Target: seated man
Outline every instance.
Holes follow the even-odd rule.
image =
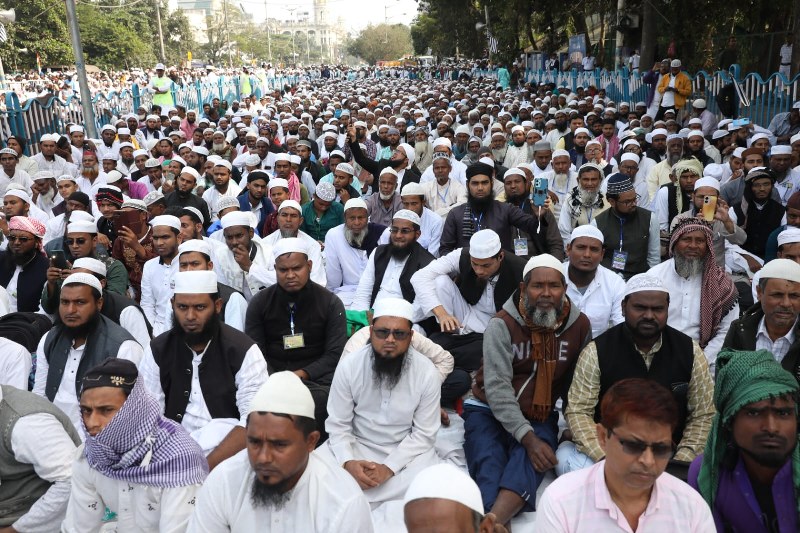
[[[65,515],[70,494],[73,463],[80,438],[77,430],[70,419],[50,401],[27,391],[3,384],[0,388],[0,422],[3,428],[4,438],[0,440],[0,452],[3,457],[0,464],[3,474],[2,485],[0,489],[0,530],[9,532],[44,531],[58,530],[58,525]]]
[[[737,351],[725,349],[719,355],[715,398],[716,414],[704,452],[694,460],[689,470],[689,482],[702,496],[711,509],[717,531],[745,531],[750,532],[797,531],[799,527],[797,495],[798,475],[798,442],[797,397],[799,388],[796,376],[784,370],[769,351]]]
[[[505,302],[501,311],[489,321],[484,336],[484,360],[473,385],[474,399],[466,400],[463,417],[465,421],[465,451],[470,473],[480,487],[484,508],[496,515],[499,523],[506,524],[521,510],[535,510],[535,495],[545,473],[556,465],[555,449],[558,438],[558,413],[555,406],[559,399],[565,401],[568,387],[580,350],[591,338],[590,322],[568,298],[561,263],[553,256],[543,254],[528,261],[517,289]]]
[[[225,241],[228,248],[227,253],[217,256],[224,277],[221,281],[243,294],[246,300],[250,300],[258,291],[275,283],[275,273],[271,247],[267,245],[261,240],[254,239],[254,231],[250,224],[250,215],[239,211],[234,211],[224,215],[221,219]]]
[[[282,238],[296,238],[303,242],[312,265],[311,280],[323,286],[327,283],[324,263],[322,259],[321,248],[318,241],[299,229],[303,222],[302,209],[299,203],[293,200],[284,200],[278,209],[277,219],[278,223],[278,229],[269,235],[263,236],[262,243],[273,249]]]
[[[680,222],[672,231],[668,251],[672,258],[650,269],[647,273],[662,280],[670,295],[668,325],[688,335],[697,342],[703,350],[713,376],[714,372],[714,362],[732,322],[739,316],[738,293],[731,278],[715,261],[710,225],[699,219],[688,219]]]
[[[374,222],[386,226],[390,225],[392,216],[394,212],[402,208],[398,185],[398,174],[392,167],[386,167],[381,170],[378,179],[378,190],[367,198],[366,201],[369,217]],[[341,171],[347,164],[340,164],[337,168],[337,172]]]
[[[144,264],[141,286],[141,306],[153,329],[154,336],[158,336],[171,327],[171,308],[170,301],[172,297],[173,279],[178,270],[177,252],[181,239],[180,234],[181,224],[178,217],[170,215],[163,215],[154,218],[150,222],[154,251],[158,255]]]
[[[289,370],[301,377],[315,398],[316,416],[319,431],[323,434],[329,388],[340,356],[346,342],[347,325],[344,307],[341,301],[323,286],[311,282],[310,273],[313,267],[303,242],[295,238],[286,238],[279,241],[275,248],[275,270],[278,282],[255,295],[248,306],[245,331],[258,345],[265,357],[270,372]]]
[[[401,499],[416,474],[428,466],[439,462],[433,445],[440,426],[440,378],[432,362],[411,347],[413,310],[411,304],[401,299],[386,298],[376,306],[371,327],[370,344],[342,359],[336,370],[328,403],[329,416],[325,426],[331,438],[315,452],[347,470],[363,490],[373,509],[386,502]]]
[[[355,293],[366,267],[368,258],[373,251],[378,245],[378,241],[385,230],[384,226],[368,221],[368,214],[366,206],[363,200],[356,198],[348,201],[344,210],[344,224],[331,229],[325,237],[325,266],[328,289],[334,292],[342,301],[347,309],[351,307]]]
[[[9,299],[9,312],[37,312],[39,305],[39,297],[46,280],[49,262],[46,256],[41,252],[41,241],[45,233],[44,225],[37,220],[21,216],[17,216],[8,220],[7,238],[9,242],[6,251],[0,251],[0,285],[7,290]]]
[[[302,206],[303,222],[300,229],[319,242],[324,243],[330,230],[342,224],[344,217],[344,207],[340,202],[336,202],[336,192],[332,183],[326,182],[320,182],[314,191],[312,200]]]
[[[545,491],[539,504],[534,530],[552,532],[575,531],[670,531],[714,532],[715,528],[709,507],[685,483],[664,472],[674,452],[672,434],[678,423],[678,408],[669,390],[655,382],[639,378],[618,381],[606,394],[601,404],[601,423],[595,428],[606,459],[592,466],[557,478]]]
[[[89,370],[83,379],[80,401],[83,428],[87,436],[84,447],[75,461],[67,516],[61,528],[66,532],[98,531],[109,526],[105,516],[109,510],[117,516],[112,522],[118,531],[184,531],[193,510],[195,495],[208,474],[208,465],[200,447],[177,423],[164,417],[157,399],[148,393],[135,365],[128,360],[110,359]],[[130,457],[122,464],[118,464],[121,456]]]
[[[134,227],[125,226],[115,229],[117,236],[113,243],[111,254],[114,258],[122,262],[127,269],[130,288],[137,303],[141,300],[141,286],[144,264],[156,256],[153,243],[151,227],[147,224],[148,216],[147,206],[140,200],[128,200],[122,204],[122,211],[135,211],[138,215],[138,221]]]
[[[82,379],[87,371],[108,358],[120,358],[130,360],[137,364],[141,361],[143,354],[142,347],[130,333],[100,312],[104,304],[102,283],[92,274],[79,272],[71,275],[64,280],[61,290],[58,312],[60,320],[39,342],[36,351],[36,369],[33,392],[46,397],[69,416],[76,429],[81,427],[78,399]]]
[[[622,311],[625,321],[611,328],[588,344],[581,352],[570,388],[565,415],[569,428],[557,453],[558,460],[557,473],[561,474],[589,466],[603,457],[596,429],[603,397],[618,380],[635,377],[651,379],[670,389],[678,407],[678,422],[673,435],[677,450],[673,460],[689,463],[699,454],[705,442],[714,412],[712,400],[714,386],[704,354],[696,342],[687,335],[668,326],[669,292],[661,280],[646,273],[631,277],[627,284],[622,302]]]
[[[777,200],[772,197],[772,192],[775,188],[776,178],[772,171],[765,169],[754,169],[744,177],[745,183],[742,202],[733,205],[737,218],[738,225],[744,229],[747,236],[746,240],[742,247],[745,251],[764,259],[768,236],[783,223],[786,208]]]
[[[402,208],[416,213],[420,219],[420,235],[418,239],[419,244],[435,257],[438,257],[441,236],[444,222],[442,217],[426,207],[425,208],[424,193],[420,184],[412,182],[406,185],[400,193]],[[389,243],[390,237],[390,233],[387,228],[381,237],[379,244],[385,244]]]
[[[411,276],[411,283],[417,295],[415,303],[423,313],[432,314],[439,323],[440,332],[431,333],[430,338],[451,352],[455,360],[455,369],[443,384],[443,407],[452,407],[455,401],[468,391],[471,384],[469,373],[480,368],[483,352],[483,333],[489,321],[500,309],[517,288],[522,277],[524,260],[501,249],[501,238],[492,230],[481,230],[470,238],[468,247],[458,249],[432,262]]]
[[[229,531],[258,531],[270,524],[281,530],[288,526],[295,532],[338,533],[345,531],[372,533],[373,527],[369,506],[358,486],[340,467],[320,459],[313,451],[320,437],[314,420],[315,406],[311,393],[291,371],[273,373],[253,398],[246,420],[246,449],[222,464],[210,474],[198,495],[195,510],[187,530],[195,533]]]
[[[578,169],[577,185],[565,199],[560,211],[558,223],[559,231],[565,246],[569,240],[572,230],[579,226],[590,223],[600,214],[611,206],[600,190],[603,178],[603,171],[593,163],[586,163]]]
[[[220,322],[219,315],[221,309],[216,276],[212,271],[177,272],[174,278],[174,295],[172,300],[173,324],[171,328],[151,341],[147,348],[140,369],[144,383],[150,393],[158,398],[165,416],[181,424],[195,439],[206,454],[211,469],[244,448],[245,444],[244,422],[253,396],[266,379],[267,370],[263,355],[256,344],[240,331]]]

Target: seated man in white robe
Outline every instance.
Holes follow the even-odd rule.
[[[216,274],[212,271],[184,271],[174,275],[173,324],[171,328],[151,341],[146,350],[140,369],[143,380],[149,392],[158,398],[165,416],[181,424],[199,444],[207,455],[210,469],[245,447],[244,424],[252,398],[266,379],[268,372],[266,362],[261,351],[253,340],[243,333],[221,322],[219,316],[222,304],[219,294]]]
[[[220,268],[225,279],[221,281],[242,293],[248,302],[259,290],[275,284],[274,260],[270,246],[263,241],[254,238],[254,231],[250,224],[251,220],[250,214],[239,211],[234,211],[224,215],[221,219],[222,229],[228,249],[228,253],[217,256]]]
[[[342,359],[337,367],[329,395],[326,428],[330,438],[316,453],[343,467],[358,483],[374,510],[384,503],[401,499],[412,480],[419,471],[439,461],[433,444],[440,425],[440,376],[431,360],[411,347],[413,310],[411,304],[401,299],[385,298],[375,307],[370,337],[370,344]]]
[[[110,521],[117,531],[184,531],[194,508],[195,495],[208,473],[208,465],[200,446],[175,422],[162,416],[158,400],[148,393],[135,365],[127,360],[109,359],[88,371],[83,380],[80,400],[83,428],[87,440],[79,452],[73,467],[72,489],[62,530],[67,533],[95,531],[110,527],[105,520],[106,508],[117,516]],[[119,463],[124,455],[124,466]]]
[[[303,222],[302,209],[299,203],[294,200],[284,200],[279,207],[277,217],[278,229],[261,239],[261,243],[270,248],[274,248],[281,238],[298,238],[304,244],[308,254],[308,259],[312,261],[311,280],[326,287],[326,274],[319,242],[299,229]],[[274,265],[274,256],[270,260]]]
[[[444,224],[444,219],[432,210],[425,207],[425,199],[423,187],[419,183],[411,182],[404,186],[400,194],[403,209],[412,211],[418,215],[420,219],[420,235],[418,239],[419,244],[435,257],[439,257],[439,247]],[[390,232],[388,227],[379,240],[379,244],[388,244],[390,239]]]
[[[187,530],[193,533],[229,531],[292,531],[298,533],[338,533],[346,531],[369,533],[374,531],[368,503],[355,481],[336,464],[324,461],[316,454],[312,454],[320,436],[314,419],[315,407],[311,393],[293,372],[283,371],[272,375],[253,398],[247,418],[247,448],[221,465],[210,474],[198,496],[195,510]]]

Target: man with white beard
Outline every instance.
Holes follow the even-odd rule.
[[[652,168],[647,176],[649,200],[646,199],[643,203],[653,202],[659,188],[665,184],[672,183],[670,176],[673,166],[683,157],[684,139],[675,133],[667,137],[667,152],[666,157]]]
[[[97,156],[94,152],[85,152],[81,164],[80,174],[76,181],[79,189],[93,199],[97,193],[100,187],[104,186],[106,183],[105,173],[102,172]]]
[[[525,129],[521,126],[518,125],[513,127],[511,131],[511,143],[508,147],[502,164],[508,168],[512,168],[521,163],[525,163],[529,162],[528,147],[525,141]]]
[[[568,200],[571,192],[577,185],[577,171],[572,169],[570,157],[568,151],[561,149],[553,152],[552,160],[550,164],[552,170],[540,173],[538,177],[547,179],[550,197],[553,202],[552,209],[556,220],[559,220],[560,215],[562,208]]]
[[[604,200],[603,194],[600,190],[603,174],[602,170],[596,164],[586,163],[577,172],[577,184],[566,199],[560,212],[558,225],[565,247],[568,243],[573,229],[584,224],[589,224],[602,212],[609,208],[609,203]]]

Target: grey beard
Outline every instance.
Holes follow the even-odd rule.
[[[674,166],[681,158],[681,154],[674,154],[668,153],[667,158],[668,161],[670,166]]]
[[[286,490],[285,484],[285,480],[275,485],[268,485],[259,481],[255,474],[253,476],[251,494],[250,500],[253,507],[279,511],[291,500],[292,490]]]
[[[554,188],[562,190],[566,187],[569,177],[568,173],[554,173]]]
[[[578,186],[579,197],[582,204],[585,205],[592,205],[597,202],[598,196],[598,191],[589,191]]]
[[[391,193],[387,195],[380,192],[379,193],[379,198],[384,201],[390,200],[393,197],[394,193],[394,192]]]
[[[705,257],[696,259],[689,259],[677,254],[674,257],[675,270],[678,275],[686,279],[688,279],[702,274],[704,270],[706,259]]]
[[[213,143],[212,145],[212,149],[215,151],[219,152],[224,151],[225,147],[225,143]]]
[[[565,294],[557,307],[546,311],[539,310],[536,306],[531,306],[529,303],[527,294],[524,294],[523,301],[527,318],[534,324],[542,328],[553,329],[556,325],[557,320],[562,311],[566,296]]]
[[[368,231],[364,230],[358,233],[353,232],[350,228],[345,227],[344,231],[346,240],[351,246],[355,247],[360,248],[364,241],[366,236],[367,232]]]
[[[297,230],[288,230],[280,229],[281,238],[296,238],[298,235],[299,231]]]

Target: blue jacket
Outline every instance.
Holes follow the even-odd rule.
[[[273,205],[267,196],[261,198],[261,207],[259,213],[259,219],[255,229],[256,233],[260,235],[260,228],[262,228],[265,220],[270,213],[274,211]],[[240,204],[240,210],[244,212],[250,212],[252,208],[248,198],[248,192],[246,189],[242,194],[237,197]]]

